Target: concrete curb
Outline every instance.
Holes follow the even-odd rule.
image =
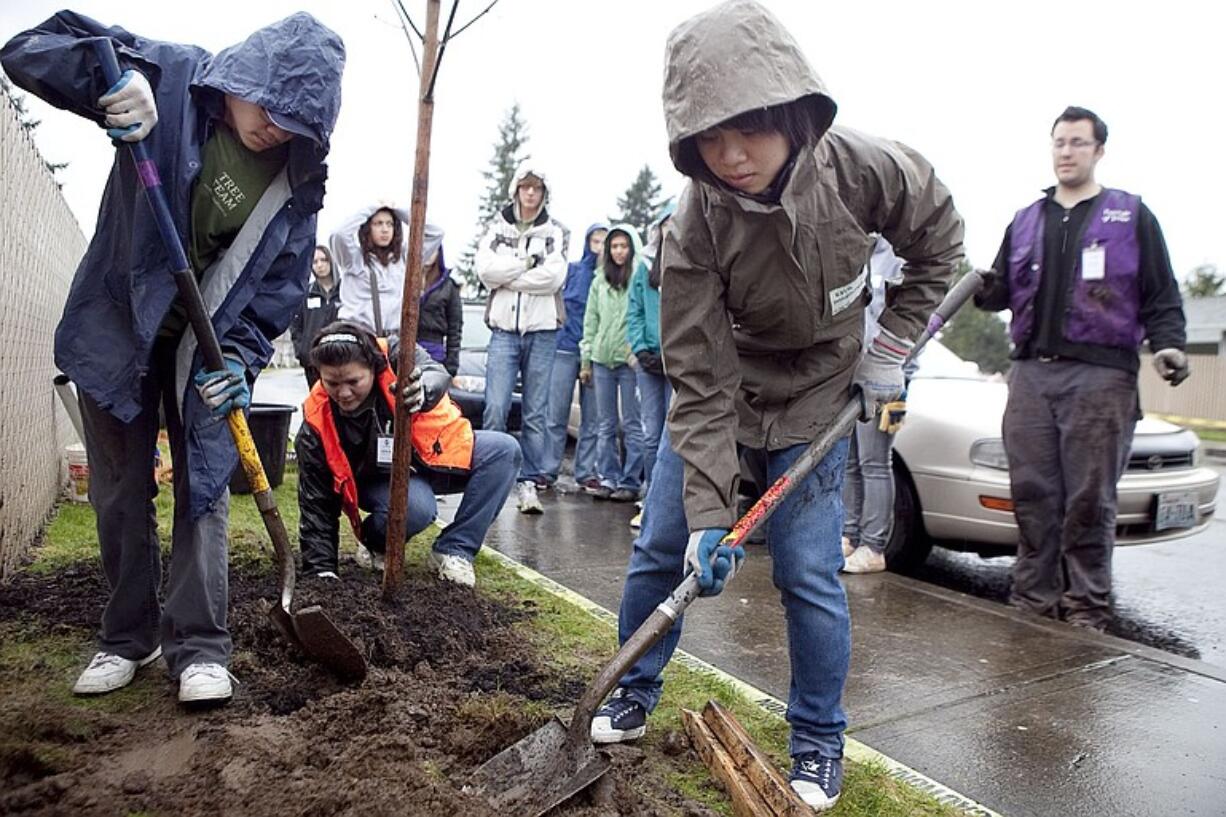
[[[845,756],[858,764],[873,763],[881,766],[894,778],[907,785],[925,792],[943,804],[959,809],[973,817],[1003,817],[999,813],[851,737],[845,737]],[[516,575],[543,590],[582,609],[594,618],[616,630],[618,622],[615,614],[572,590],[487,545],[481,552],[513,571]],[[786,703],[698,658],[679,649],[674,653],[674,659],[688,668],[729,685],[745,698],[773,717],[783,720],[786,712]]]

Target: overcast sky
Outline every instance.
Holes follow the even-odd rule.
[[[1222,15],[1208,2],[1057,2],[1034,0],[1025,3],[766,0],[799,41],[840,107],[835,122],[908,143],[931,159],[967,222],[967,255],[977,266],[990,264],[1010,216],[1053,182],[1048,141],[1051,121],[1069,103],[1093,108],[1111,129],[1098,181],[1141,194],[1164,228],[1177,276],[1206,261],[1226,267],[1226,236],[1219,196],[1226,186],[1221,147],[1226,131],[1221,50]],[[679,191],[682,181],[669,162],[660,98],[664,44],[671,27],[713,3],[708,0],[500,0],[491,12],[448,46],[436,91],[428,218],[447,229],[446,252],[454,263],[470,240],[499,121],[517,100],[530,127],[529,152],[549,174],[552,213],[576,232],[616,211],[615,203],[645,162],[660,176],[666,195]],[[208,3],[80,0],[75,10],[147,37],[193,43],[215,51],[298,9],[307,9],[343,36],[348,51],[340,119],[333,138],[327,198],[319,219],[321,238],[351,210],[383,197],[408,203],[414,154],[417,80],[406,41],[389,0],[214,0]],[[109,142],[93,124],[33,101],[29,107],[43,122],[35,137],[47,160],[72,162],[60,175],[66,198],[89,236],[113,153]],[[0,41],[41,21],[66,1],[0,0]],[[489,4],[489,0],[462,0],[456,20],[465,21]],[[424,24],[424,0],[405,0],[419,25]]]

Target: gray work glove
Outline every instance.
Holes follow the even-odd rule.
[[[859,389],[863,403],[862,419],[866,420],[876,416],[881,406],[894,401],[903,393],[906,385],[902,365],[915,342],[900,338],[882,326],[853,375],[853,386]]]
[[[105,123],[109,137],[127,142],[137,142],[143,140],[158,121],[157,110],[152,89],[144,75],[130,68],[122,74],[119,81],[97,100],[98,106],[106,111]]]
[[[419,412],[425,404],[425,391],[422,380],[423,374],[420,367],[414,367],[401,389],[401,399],[405,409],[411,413]]]
[[[1190,367],[1185,353],[1179,349],[1171,348],[1165,348],[1154,353],[1152,361],[1154,367],[1160,377],[1169,382],[1172,387],[1178,385],[1190,375]]]

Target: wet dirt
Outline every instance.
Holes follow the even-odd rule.
[[[0,685],[9,689],[0,699],[0,814],[86,814],[405,815],[494,815],[484,802],[460,790],[469,773],[493,754],[542,725],[552,711],[567,719],[588,678],[566,675],[519,636],[517,625],[535,614],[529,600],[508,605],[411,571],[396,602],[383,604],[376,576],[351,567],[339,582],[306,579],[295,596],[295,609],[317,602],[367,656],[371,671],[359,686],[340,683],[285,645],[266,616],[277,589],[268,572],[231,569],[230,625],[236,649],[230,668],[240,682],[229,706],[192,712],[175,703],[175,684],[150,668],[141,671],[131,707],[84,706],[65,692],[77,669],[57,672],[38,659],[0,665]],[[0,589],[0,635],[6,639],[37,633],[79,638],[84,661],[106,598],[106,585],[97,563],[75,565],[45,577],[21,574]],[[668,774],[698,762],[692,752],[677,753],[666,744],[613,748],[613,770],[601,781],[551,813],[593,817],[709,814],[702,805],[679,796],[667,783]],[[30,684],[30,677],[46,677],[46,684]]]

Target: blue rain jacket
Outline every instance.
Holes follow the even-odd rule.
[[[225,93],[297,119],[313,131],[319,143],[299,136],[290,142],[287,169],[291,198],[278,210],[242,264],[240,273],[213,314],[214,328],[225,352],[242,357],[251,380],[273,355],[272,340],[286,329],[304,297],[315,243],[316,215],[323,201],[328,141],[339,111],[344,48],[339,37],[308,14],[298,13],[257,31],[245,41],[214,56],[199,47],[150,40],[66,10],[9,40],[0,51],[0,61],[13,82],[51,104],[103,124],[104,115],[95,102],[109,88],[93,53],[92,40],[103,37],[111,39],[122,69],[141,70],[154,90],[160,119],[144,142],[157,166],[182,242],[188,242],[192,183],[200,172],[202,147],[223,115]],[[176,293],[168,258],[136,175],[130,151],[119,148],[104,192],[95,234],[75,274],[55,337],[55,363],[84,391],[123,422],[139,414],[140,379],[147,373],[154,339]],[[190,385],[180,397],[187,437],[192,519],[203,515],[218,499],[238,461],[226,420],[212,418]],[[192,364],[192,374],[202,366],[198,351]]]
[[[583,254],[580,261],[570,263],[562,292],[565,310],[565,322],[558,333],[557,346],[559,350],[579,354],[579,342],[583,335],[583,325],[587,301],[595,269],[599,260],[590,248],[590,238],[592,233],[598,230],[608,230],[608,224],[599,221],[589,226],[585,232],[583,243]]]

